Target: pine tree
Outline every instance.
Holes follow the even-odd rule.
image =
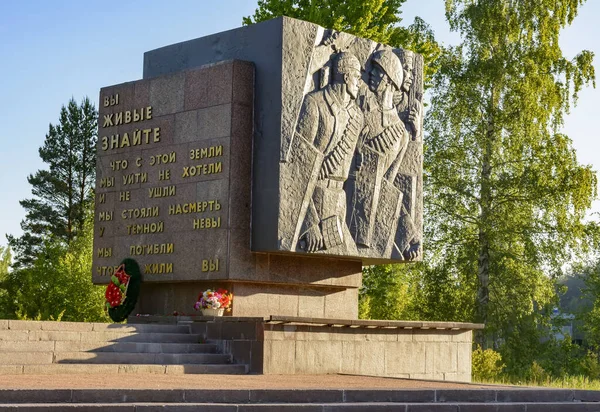
[[[83,228],[86,216],[92,204],[95,175],[97,128],[97,111],[88,98],[84,98],[79,106],[73,98],[61,109],[58,125],[50,124],[43,146],[39,150],[40,157],[49,167],[45,170],[39,170],[28,178],[34,198],[19,201],[26,210],[26,218],[20,223],[24,233],[20,238],[9,236],[9,242],[16,255],[15,267],[31,265],[45,237],[53,237],[68,244]]]

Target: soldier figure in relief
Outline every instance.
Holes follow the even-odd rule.
[[[421,236],[419,228],[415,226],[414,215],[417,200],[414,197],[413,186],[417,184],[415,176],[405,175],[400,171],[405,153],[401,153],[394,162],[388,178],[393,180],[395,186],[404,192],[403,206],[400,217],[398,230],[395,241],[395,251],[394,256],[409,260],[413,260],[419,257],[421,252]],[[405,124],[412,141],[420,141],[422,125],[421,127],[423,107],[419,97],[410,98],[411,90],[413,86],[414,53],[409,50],[402,50],[402,61],[404,77],[400,92],[398,93],[399,99],[394,101],[399,113],[400,117]]]
[[[297,133],[313,144],[315,148],[323,154],[323,159],[305,217],[303,221],[299,239],[299,247],[307,252],[313,253],[324,250],[332,254],[357,254],[356,246],[346,224],[346,194],[344,190],[344,184],[347,180],[355,153],[359,135],[363,127],[363,115],[355,100],[359,91],[361,64],[352,54],[342,52],[334,57],[330,83],[322,89],[305,95],[297,126]]]
[[[403,156],[409,140],[409,136],[394,104],[394,96],[399,92],[403,82],[403,72],[400,60],[391,49],[381,49],[372,54],[368,83],[369,91],[362,97],[361,106],[365,116],[365,126],[361,134],[358,145],[356,181],[352,204],[351,229],[360,252],[366,254],[386,255],[391,252],[402,196],[402,192],[392,187],[396,171],[393,167]]]

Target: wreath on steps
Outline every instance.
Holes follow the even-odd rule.
[[[139,266],[134,259],[127,258],[123,260],[115,273],[111,276],[111,280],[106,289],[105,296],[105,309],[111,319],[115,322],[121,322],[125,320],[133,310],[137,302],[140,290],[141,278],[141,274]]]

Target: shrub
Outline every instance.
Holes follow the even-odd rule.
[[[501,354],[491,349],[482,350],[482,349],[479,345],[476,350],[472,354],[472,372],[474,381],[493,381],[498,379],[505,365],[503,364]]]

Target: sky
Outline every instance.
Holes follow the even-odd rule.
[[[37,154],[43,143],[50,123],[57,124],[60,108],[73,96],[78,102],[86,95],[97,104],[100,87],[141,79],[144,52],[167,45],[239,27],[243,17],[251,15],[256,7],[256,0],[222,0],[218,2],[193,0],[107,0],[102,2],[71,0],[22,0],[0,2],[0,129],[0,246],[6,244],[5,234],[21,235],[20,223],[26,214],[18,200],[33,197],[26,176],[46,167]],[[571,137],[580,163],[592,165],[595,170],[600,170],[600,146],[596,124],[600,102],[600,89],[587,88],[580,93],[578,105],[566,119],[564,132]],[[589,0],[581,9],[572,26],[565,30],[561,38],[561,46],[566,57],[573,58],[580,50],[587,49],[596,53],[595,64],[598,70],[600,88],[600,24],[600,0]],[[402,9],[403,23],[408,24],[418,15],[432,26],[438,40],[444,44],[456,44],[460,38],[456,33],[450,33],[444,14],[444,0],[407,0]],[[600,212],[600,201],[595,201],[592,212]]]

